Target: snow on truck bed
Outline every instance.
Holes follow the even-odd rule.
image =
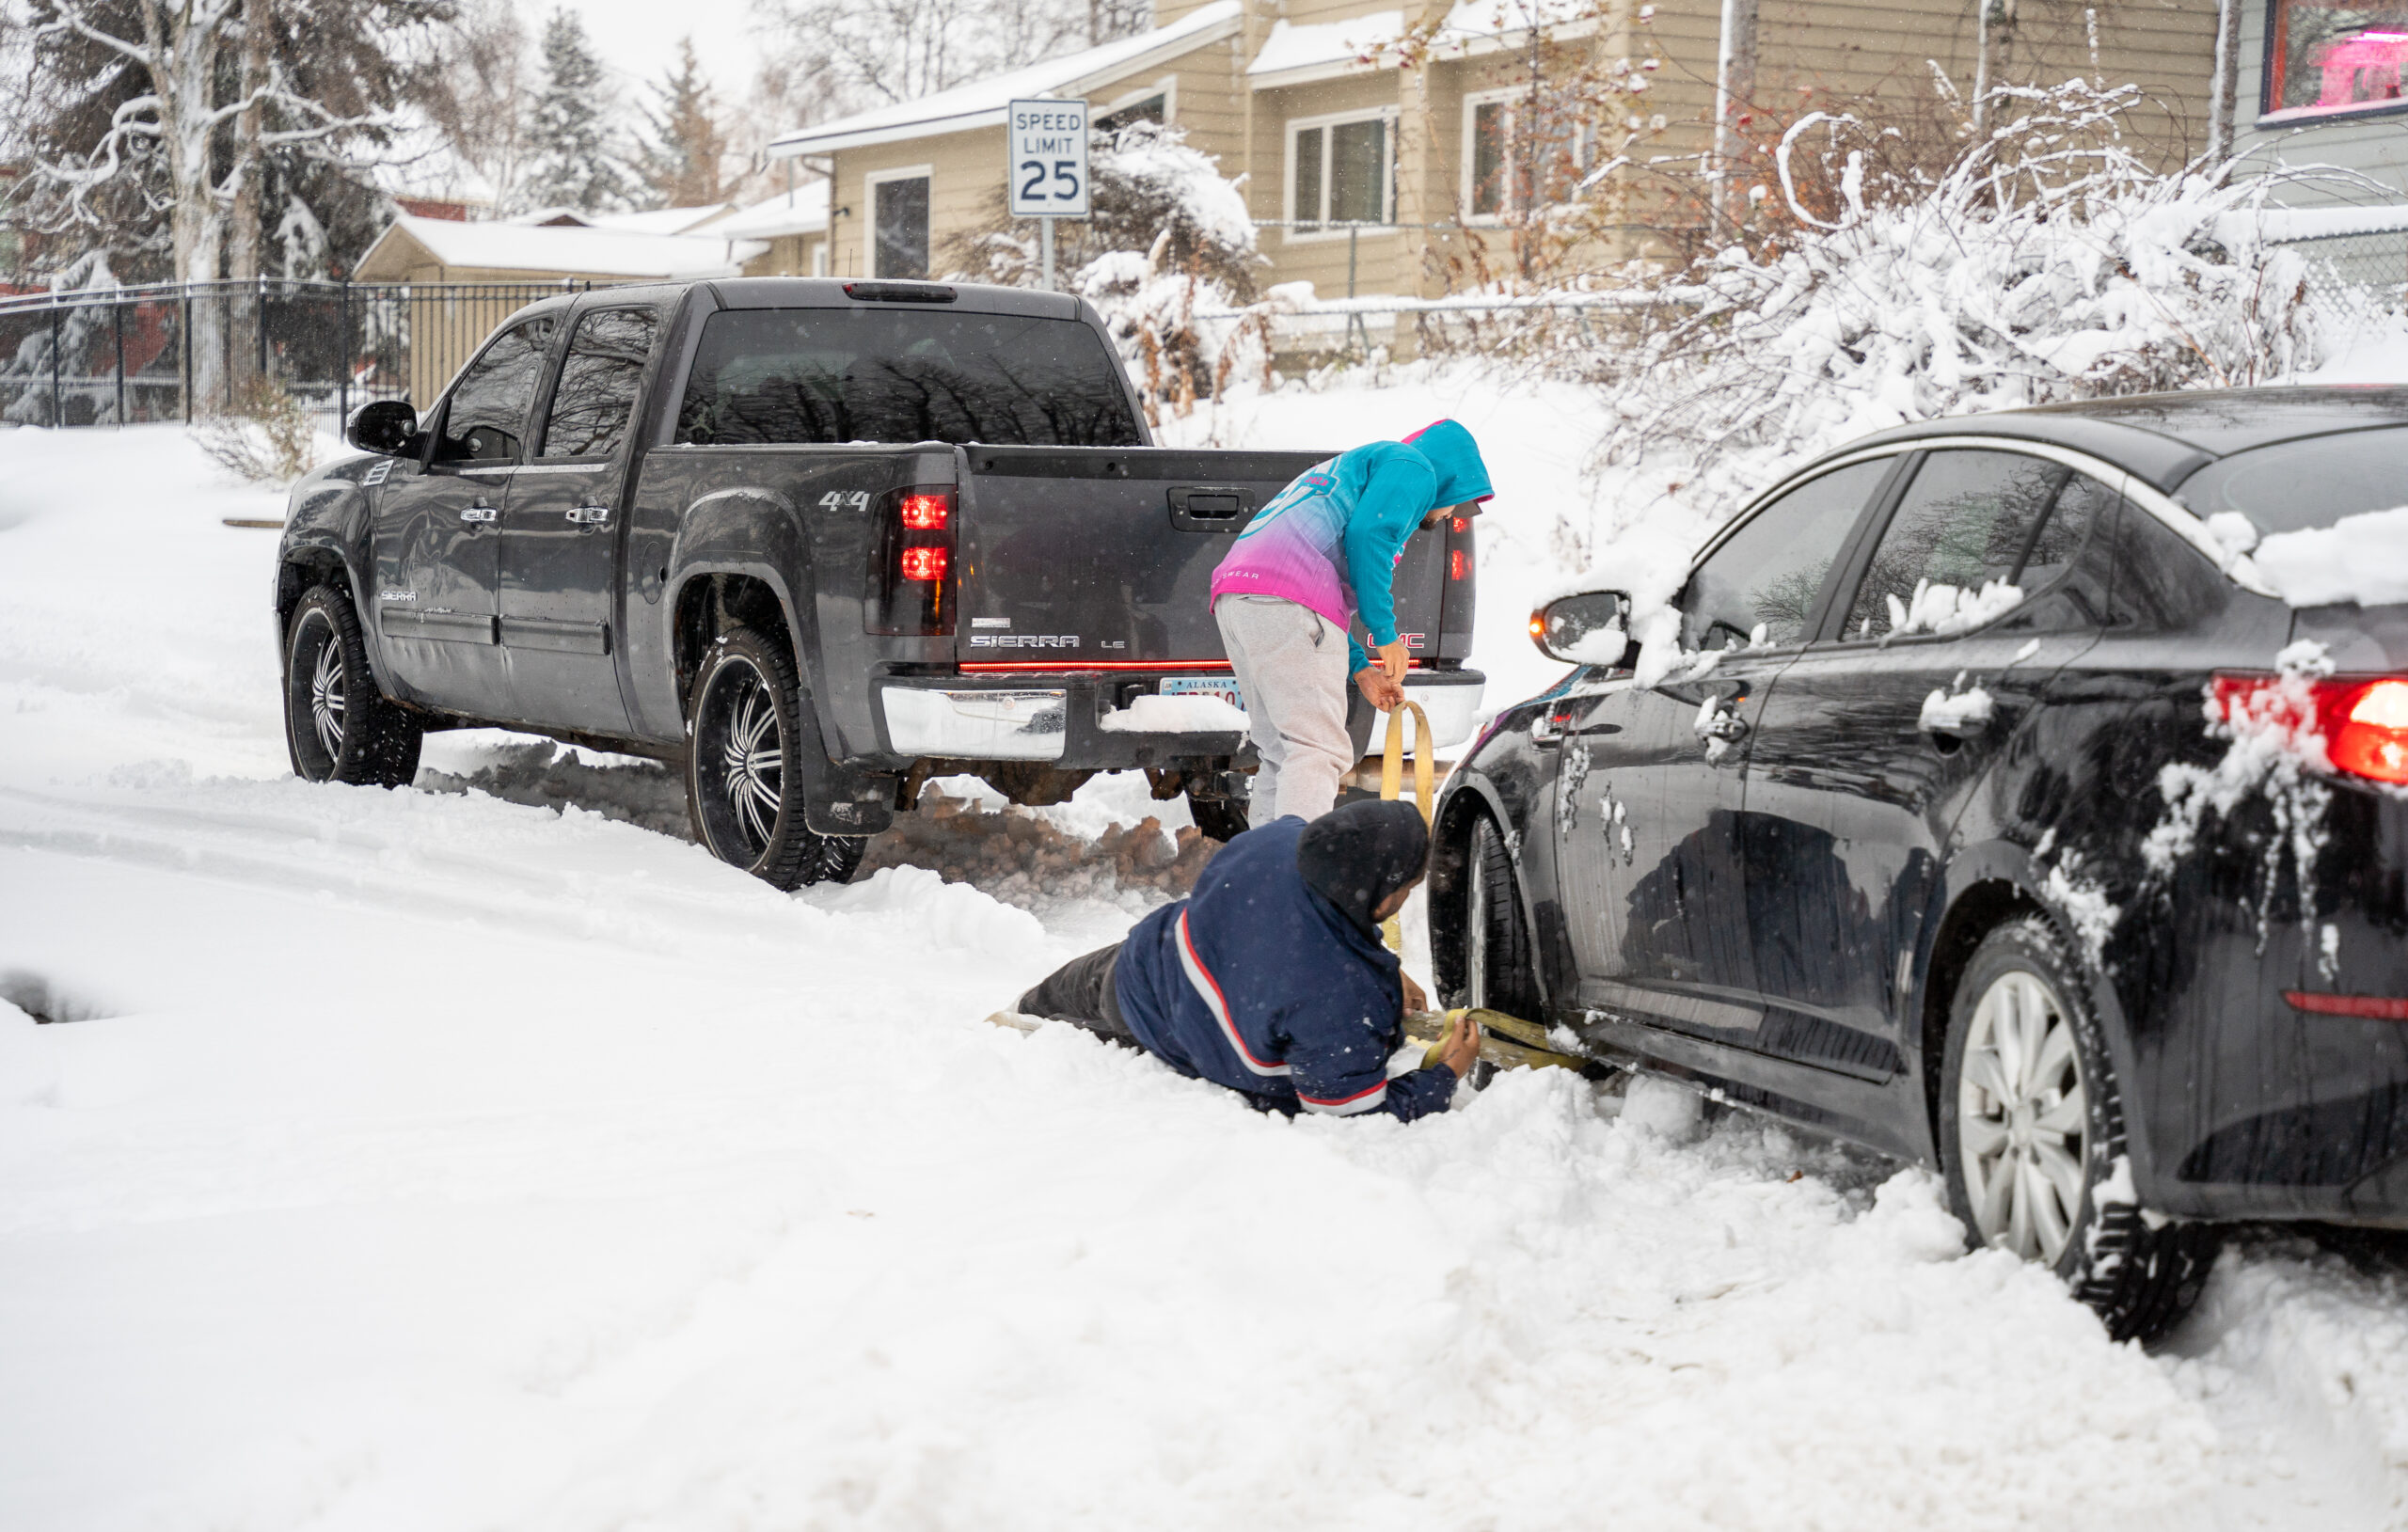
[[[979,1020],[1056,963],[1116,938],[1152,892],[1010,903],[914,866],[784,896],[638,823],[468,792],[309,787],[285,773],[266,601],[274,536],[218,524],[277,503],[215,482],[179,432],[0,433],[0,1526],[35,1528],[1471,1527],[2372,1527],[2398,1524],[2408,1487],[2408,1335],[2395,1270],[2266,1241],[2226,1260],[2199,1319],[2163,1357],[2115,1346],[2048,1278],[1993,1253],[1965,1256],[1932,1180],[1640,1082],[1625,1105],[1555,1071],[1513,1075],[1432,1122],[1282,1120],[1062,1028],[1023,1038]],[[1451,410],[1494,438],[1501,497],[1484,539],[1483,639],[1506,676],[1534,672],[1493,641],[1540,572],[1513,531],[1513,494],[1569,493],[1576,398],[1431,385],[1284,397],[1273,446],[1398,433]],[[430,740],[426,782],[470,783],[510,751],[484,737]],[[1093,837],[1130,818],[1108,779],[1049,823]]]

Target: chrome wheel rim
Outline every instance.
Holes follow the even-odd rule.
[[[345,675],[340,645],[329,632],[320,646],[309,682],[309,708],[311,726],[320,747],[330,760],[339,759],[342,750],[346,700]]]
[[[1958,1082],[1958,1139],[1965,1190],[1980,1237],[1990,1245],[2052,1266],[2063,1256],[2083,1206],[2088,1145],[2086,1085],[2071,1020],[2052,988],[2036,974],[2019,970],[2000,975],[1980,996],[1970,1025]]]
[[[713,850],[728,860],[752,864],[768,852],[775,835],[784,800],[784,735],[775,695],[766,678],[750,662],[733,658],[724,664],[705,698],[696,742],[700,770],[699,795]]]
[[[1467,1002],[1470,1008],[1481,1009],[1493,1008],[1488,975],[1488,926],[1489,902],[1494,895],[1486,865],[1488,844],[1494,832],[1483,819],[1475,825],[1469,846],[1469,876],[1467,880],[1465,956]]]

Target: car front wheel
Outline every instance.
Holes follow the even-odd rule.
[[[1977,947],[1953,995],[1941,1093],[1940,1147],[1953,1208],[1974,1240],[2052,1268],[2095,1311],[2116,1340],[2153,1338],[2176,1324],[2195,1300],[2218,1242],[2206,1225],[2150,1221],[2133,1200],[2120,1098],[2085,980],[2052,925],[2036,914],[2013,921],[1989,933]]]
[[[760,634],[739,626],[717,640],[692,684],[687,782],[689,814],[696,838],[717,857],[783,889],[850,877],[863,852],[863,838],[820,835],[807,828],[800,750],[819,748],[804,728],[805,715],[792,658]]]
[[[382,696],[369,666],[363,634],[350,598],[337,587],[317,584],[304,592],[288,624],[284,662],[284,719],[289,757],[295,774],[307,781],[393,787],[407,785],[415,779],[424,731],[411,716]]]

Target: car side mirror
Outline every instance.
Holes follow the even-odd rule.
[[[1534,643],[1548,657],[1565,663],[1618,669],[1632,667],[1638,647],[1629,635],[1630,598],[1625,592],[1609,591],[1576,593],[1560,597],[1541,607],[1530,618],[1529,631]]]
[[[345,433],[345,440],[356,449],[373,453],[390,455],[403,452],[419,428],[415,409],[405,401],[377,401],[365,404],[353,415]]]

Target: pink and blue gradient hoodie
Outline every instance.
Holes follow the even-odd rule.
[[[1489,477],[1470,431],[1451,419],[1441,419],[1400,442],[1370,442],[1321,464],[1295,480],[1253,519],[1216,569],[1210,589],[1213,600],[1227,594],[1273,596],[1301,604],[1350,632],[1350,675],[1370,664],[1370,656],[1351,634],[1351,620],[1358,611],[1374,646],[1397,641],[1391,579],[1407,542],[1424,516],[1437,507],[1494,498]]]

